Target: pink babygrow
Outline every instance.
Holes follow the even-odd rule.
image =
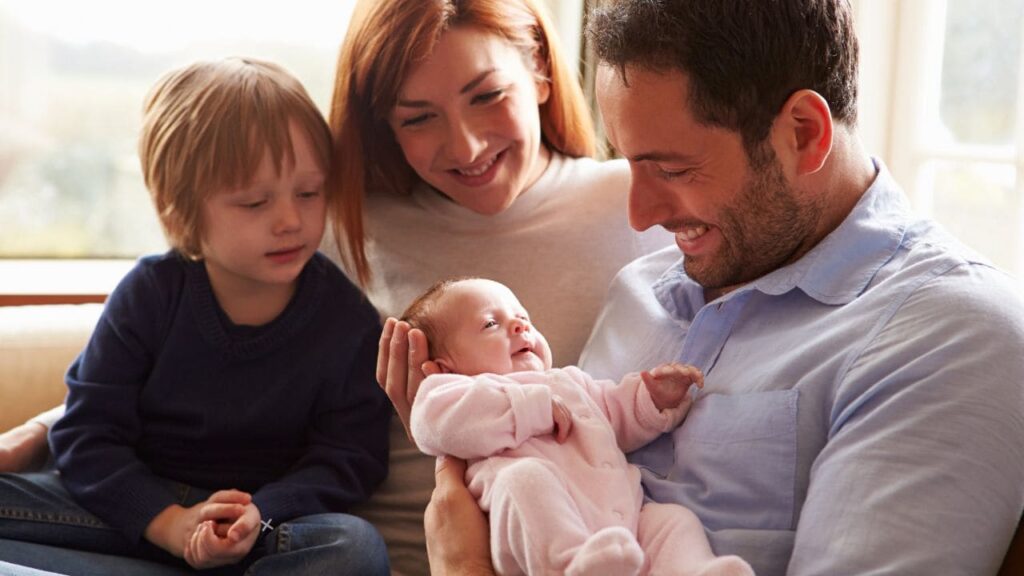
[[[694,573],[749,574],[749,569],[722,569],[747,565],[736,557],[715,559],[698,520],[689,510],[676,505],[648,504],[643,509],[639,470],[627,463],[623,453],[638,448],[679,424],[690,403],[659,413],[638,374],[628,375],[621,383],[597,381],[575,367],[538,372],[469,376],[447,374],[430,376],[422,382],[413,405],[411,423],[413,437],[421,450],[432,455],[448,454],[469,460],[466,482],[482,508],[490,517],[492,561],[499,574],[601,574]],[[553,438],[552,397],[557,393],[573,415],[573,427],[564,445]]]

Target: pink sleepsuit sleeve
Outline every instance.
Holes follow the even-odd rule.
[[[610,421],[620,448],[627,453],[637,449],[653,440],[663,433],[675,429],[685,416],[688,406],[660,411],[656,408],[650,395],[638,373],[629,373],[619,383],[609,380],[596,380],[577,368],[571,366],[564,369],[565,373],[581,384],[600,407]]]
[[[469,376],[446,374],[428,376],[421,384],[412,407],[411,428],[414,440],[421,451],[433,455],[447,454],[466,459],[486,457],[506,449],[517,447],[531,437],[552,432],[553,426],[550,389],[544,384],[530,383],[527,378],[530,373],[519,373],[516,379],[492,374]]]

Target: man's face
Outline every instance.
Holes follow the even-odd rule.
[[[812,234],[822,209],[791,188],[769,142],[765,142],[762,166],[751,166],[739,133],[698,123],[691,112],[687,75],[677,71],[657,72],[630,66],[626,70],[628,86],[617,69],[602,65],[597,77],[597,99],[610,142],[630,163],[629,219],[632,227],[641,231],[658,224],[676,235],[676,243],[685,256],[684,267],[689,276],[713,294],[724,293],[788,263],[802,255],[805,242]]]

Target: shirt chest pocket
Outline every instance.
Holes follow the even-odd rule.
[[[633,456],[632,461],[645,469],[645,487],[653,500],[676,502],[692,509],[710,529],[738,528],[757,529],[791,529],[793,524],[795,481],[797,458],[797,390],[782,390],[738,395],[706,395],[695,403],[683,424],[672,433],[671,437],[663,436],[652,449]]]

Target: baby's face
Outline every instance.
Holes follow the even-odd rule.
[[[549,369],[552,363],[550,348],[542,334],[534,328],[526,311],[512,292],[502,284],[488,280],[473,279],[458,282],[449,287],[437,303],[436,318],[442,340],[439,357],[434,359],[442,368],[450,372],[468,375],[483,373],[503,374],[522,371],[539,371]]]

